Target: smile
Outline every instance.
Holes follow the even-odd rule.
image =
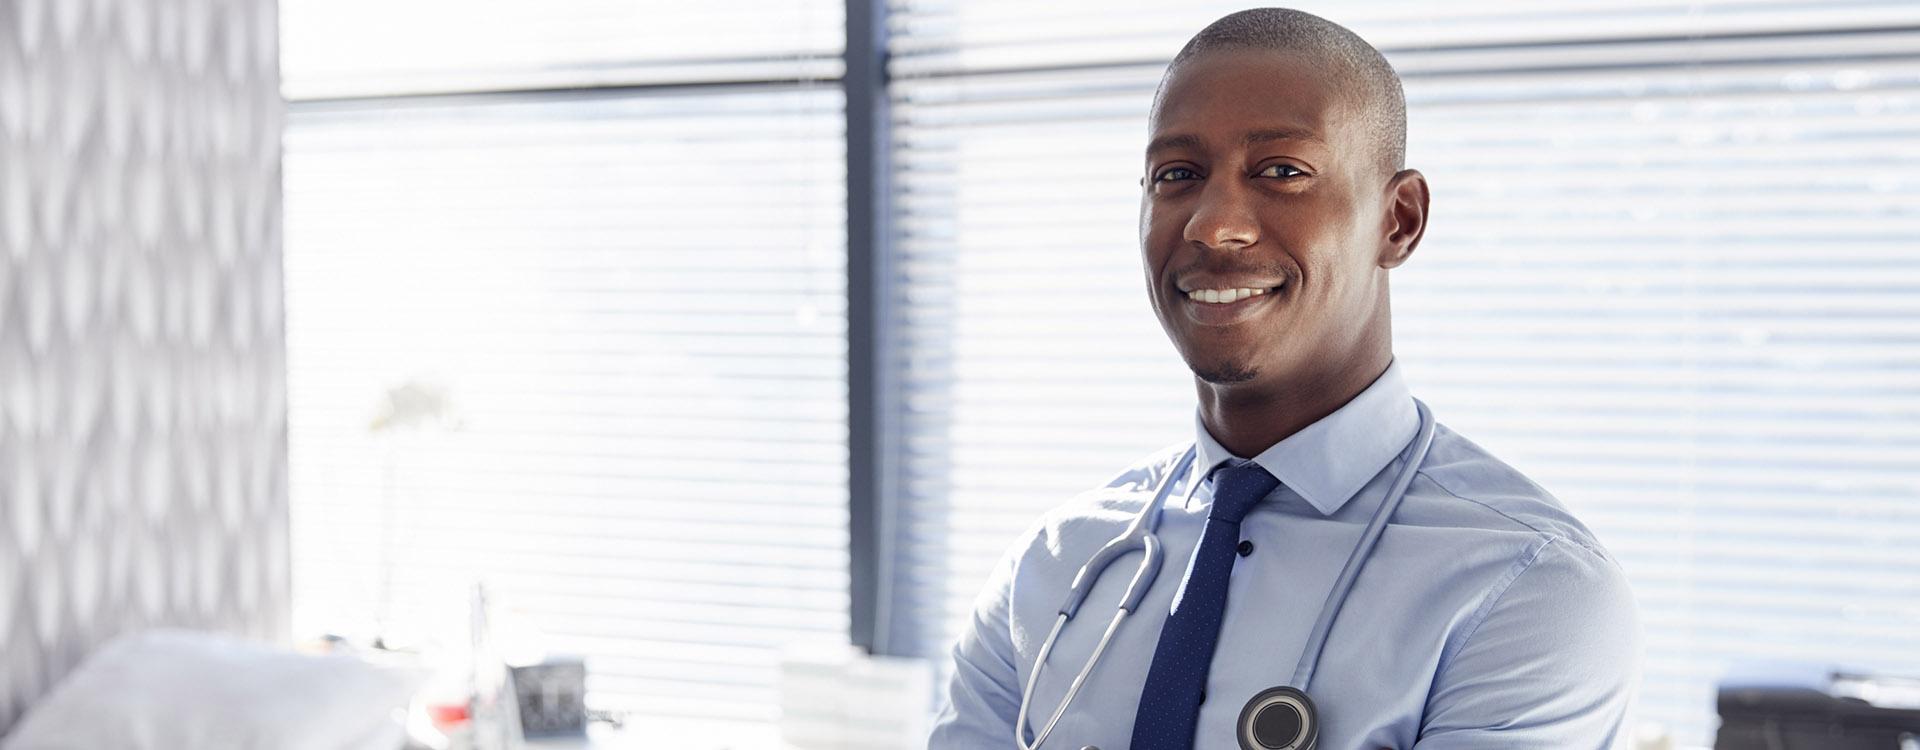
[[[1234,325],[1250,319],[1262,311],[1278,303],[1286,295],[1287,287],[1280,286],[1269,288],[1251,288],[1247,287],[1212,289],[1193,289],[1183,293],[1187,304],[1182,305],[1184,316],[1193,323],[1209,327]]]
[[[1271,290],[1263,288],[1235,288],[1233,289],[1197,289],[1186,292],[1188,299],[1197,302],[1212,304],[1229,304],[1252,297],[1266,294]]]

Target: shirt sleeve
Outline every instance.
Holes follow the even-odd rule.
[[[928,743],[929,750],[964,750],[1011,746],[1021,695],[1009,620],[1009,601],[1016,553],[1011,551],[1003,558],[977,598],[967,626],[952,649],[952,673],[940,711],[935,720]]]
[[[1634,600],[1623,573],[1613,560],[1562,538],[1545,542],[1507,578],[1507,586],[1494,592],[1480,619],[1450,657],[1443,655],[1415,750],[1609,748],[1621,735],[1639,670],[1640,634]]]

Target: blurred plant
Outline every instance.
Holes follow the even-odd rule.
[[[395,430],[433,425],[455,430],[464,426],[453,409],[445,387],[411,380],[387,390],[368,428],[370,432],[377,434]]]
[[[373,645],[382,649],[390,646],[396,528],[398,478],[400,459],[399,437],[404,434],[418,434],[436,426],[443,431],[458,431],[464,428],[464,421],[456,412],[445,386],[410,379],[387,390],[376,406],[374,415],[368,424],[368,433],[385,443],[379,572],[381,578]]]

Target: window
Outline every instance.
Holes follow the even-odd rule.
[[[297,629],[374,634],[405,644],[464,634],[468,579],[478,576],[548,651],[587,656],[595,707],[685,718],[770,721],[780,648],[798,639],[845,643],[848,631],[843,110],[837,75],[841,18],[838,4],[774,3],[670,14],[625,3],[373,4],[286,3],[286,88],[292,99],[285,143],[291,472]],[[372,429],[388,394],[397,394],[411,425]],[[712,28],[745,30],[720,48],[701,42]]]

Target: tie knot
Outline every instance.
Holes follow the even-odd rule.
[[[1243,465],[1222,467],[1214,475],[1214,489],[1212,506],[1208,518],[1237,523],[1263,498],[1279,485],[1279,480],[1257,463],[1248,463]]]

